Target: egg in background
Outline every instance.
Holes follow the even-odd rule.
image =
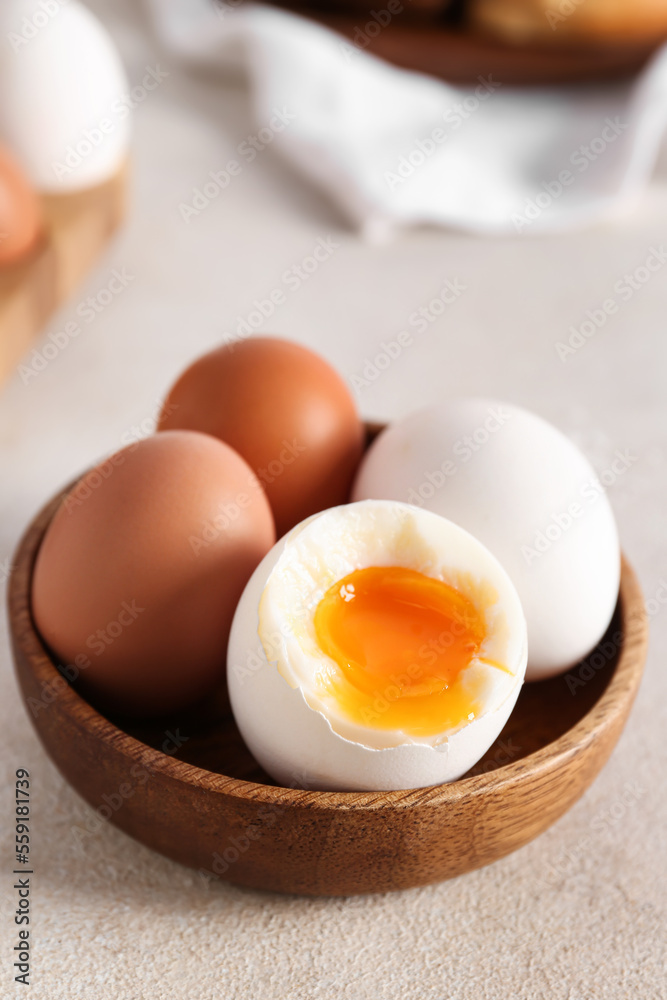
[[[588,655],[605,633],[617,603],[620,581],[620,546],[611,505],[589,461],[567,437],[543,419],[518,407],[485,399],[459,399],[428,407],[392,424],[379,435],[361,461],[351,499],[385,498],[411,502],[451,519],[479,539],[505,567],[519,594],[528,625],[528,657],[527,680],[539,680],[566,670]]]
[[[364,430],[347,385],[326,360],[304,346],[274,337],[255,336],[225,344],[196,360],[179,378],[167,396],[159,419],[158,430],[189,429],[209,433],[230,445],[245,459],[258,476],[271,504],[279,537],[309,515],[346,501],[363,450]]]
[[[129,90],[126,74],[114,44],[106,30],[88,9],[76,0],[59,5],[49,16],[37,0],[2,0],[0,7],[0,32],[6,41],[5,52],[0,63],[0,140],[10,147],[37,191],[58,193],[77,190],[103,183],[118,171],[127,154],[129,135],[129,107],[120,100]],[[23,39],[26,22],[36,23],[31,37]]]
[[[10,265],[26,257],[37,244],[42,229],[42,215],[38,198],[22,171],[7,149],[0,147],[0,266]]]
[[[32,611],[41,636],[63,665],[76,666],[82,690],[99,708],[133,716],[152,716],[188,706],[224,682],[226,647],[235,607],[250,574],[276,540],[269,504],[245,462],[227,446],[209,436],[188,432],[170,432],[142,440],[121,450],[85,474],[64,499],[51,522],[39,550],[33,575]]]
[[[456,780],[474,765],[498,737],[518,697],[526,665],[526,626],[518,596],[505,571],[484,546],[462,529],[433,513],[392,501],[370,501],[336,507],[306,520],[278,542],[256,569],[239,601],[230,636],[227,673],[231,704],[239,730],[255,758],[278,783],[319,789],[382,790],[421,787]],[[339,627],[362,594],[354,581],[368,574],[404,577],[415,590],[403,591],[399,602],[376,601],[346,628]],[[447,673],[453,654],[460,658],[455,671]],[[332,625],[329,604],[338,602]],[[477,631],[476,642],[467,642],[473,626]],[[424,618],[424,592],[431,603]],[[378,649],[387,662],[378,663],[374,656]],[[460,606],[464,615],[449,617]]]

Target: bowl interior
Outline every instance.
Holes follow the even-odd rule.
[[[459,780],[496,771],[515,763],[549,746],[582,721],[603,695],[615,673],[623,647],[624,632],[626,624],[620,599],[605,637],[588,658],[568,673],[545,680],[524,684],[516,704],[501,734],[477,764]],[[217,775],[271,787],[277,785],[254,759],[243,741],[233,717],[225,683],[223,679],[217,691],[195,706],[149,720],[139,720],[109,713],[92,704],[95,714],[103,715],[121,732],[170,757]],[[22,595],[29,615],[29,594],[33,565],[41,541],[60,499],[56,497],[39,514],[24,541],[27,594]],[[366,423],[366,444],[370,444],[384,427],[378,423]],[[75,682],[72,686],[86,704],[91,704]],[[51,656],[53,667],[57,667],[57,661]]]
[[[481,760],[461,779],[493,771],[523,758],[551,744],[583,719],[605,691],[616,669],[621,649],[622,616],[620,601],[602,643],[609,651],[601,666],[597,659],[593,667],[584,661],[571,673],[524,685],[517,702],[503,731]],[[167,733],[173,733],[177,738],[167,745],[179,759],[202,769],[237,779],[270,786],[276,784],[254,759],[240,735],[231,710],[225,683],[213,697],[188,710],[146,722],[115,716],[107,716],[120,729],[156,750],[163,750]],[[366,423],[366,443],[367,447],[383,429],[383,423]],[[581,672],[587,679],[585,683],[577,683]]]
[[[616,669],[621,647],[617,639],[621,630],[620,607],[617,607],[607,633],[601,644],[608,652],[602,657],[597,650],[591,654],[594,664],[583,661],[570,673],[541,681],[524,684],[515,707],[503,731],[481,760],[461,779],[495,770],[522,759],[554,742],[584,718],[606,689]],[[215,696],[187,710],[146,721],[139,721],[116,715],[107,715],[110,721],[120,729],[150,747],[167,752],[181,760],[200,768],[236,779],[272,786],[276,784],[254,759],[245,745],[234,721],[225,687],[221,687]]]
[[[451,878],[493,862],[524,845],[545,830],[577,800],[607,760],[621,732],[641,677],[647,644],[647,623],[641,591],[631,567],[623,561],[619,604],[606,636],[588,659],[563,676],[524,686],[504,732],[468,775],[447,785],[393,792],[332,792],[276,787],[249,754],[234,723],[223,682],[214,697],[188,710],[144,723],[117,716],[103,716],[62,677],[35,629],[29,605],[35,555],[61,497],[56,497],[34,518],[18,548],[9,588],[9,616],[16,671],[28,713],[46,749],[64,776],[95,810],[145,845],[179,862],[210,874],[213,862],[224,865],[211,875],[243,885],[283,892],[341,896],[408,888]],[[139,765],[141,794],[131,795],[109,816],[109,795],[118,800],[120,788],[130,788]],[[253,847],[229,860],[230,845],[252,842],[246,834],[253,829]]]

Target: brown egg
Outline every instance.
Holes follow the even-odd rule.
[[[41,635],[63,664],[79,667],[82,690],[103,707],[137,716],[164,713],[196,701],[224,678],[227,640],[236,604],[251,573],[276,540],[269,503],[247,464],[230,448],[211,437],[190,432],[170,432],[132,444],[87,473],[69,493],[53,519],[40,548],[34,572],[32,596],[34,618]]]
[[[38,198],[20,169],[8,152],[0,146],[0,266],[13,263],[26,255],[36,242],[41,229],[41,213]]]
[[[302,346],[277,338],[253,337],[238,343],[227,344],[205,355],[189,367],[172,388],[164,404],[157,429],[162,430],[182,428],[204,431],[230,444],[254,469],[270,500],[279,537],[308,515],[347,501],[351,482],[362,453],[363,431],[353,399],[344,381],[325,360]]]

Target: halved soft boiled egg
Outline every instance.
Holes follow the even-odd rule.
[[[516,590],[498,560],[469,533],[437,514],[401,502],[369,500],[329,509],[300,523],[267,554],[246,586],[233,620],[228,653],[228,681],[232,708],[242,736],[258,762],[279,784],[317,789],[384,790],[420,787],[452,781],[466,773],[485,753],[499,735],[517,699],[525,673],[527,653],[526,624]]]

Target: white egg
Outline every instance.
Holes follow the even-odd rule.
[[[2,0],[0,11],[0,32],[8,44],[0,64],[0,138],[14,153],[35,187],[43,192],[66,192],[97,185],[109,179],[119,168],[127,154],[130,110],[126,99],[129,88],[122,64],[110,36],[88,9],[74,0],[65,3],[27,0]]]
[[[507,570],[519,594],[528,625],[528,680],[542,679],[564,671],[589,654],[605,633],[617,602],[620,578],[620,551],[616,525],[609,501],[590,463],[568,438],[541,418],[514,406],[481,399],[451,401],[421,410],[390,426],[378,437],[362,460],[352,494],[353,499],[386,498],[412,502],[451,519],[483,542]]]
[[[404,503],[369,501],[333,508],[304,521],[277,543],[253,574],[239,602],[231,632],[228,655],[228,684],[233,712],[241,734],[258,762],[282,785],[341,790],[383,790],[419,787],[453,781],[471,768],[499,736],[520,692],[526,665],[526,627],[518,595],[501,565],[476,539],[446,519]],[[424,704],[433,705],[431,698],[452,699],[451,721],[436,732],[415,732],[421,725],[421,707],[401,726],[387,724],[388,715],[411,712],[410,696],[431,684],[431,664],[457,641],[446,631],[416,649],[396,649],[396,671],[372,681],[361,694],[355,687],[352,693],[367,705],[360,718],[340,694],[347,689],[338,663],[324,652],[314,618],[323,596],[351,573],[370,567],[402,567],[452,587],[460,600],[470,602],[481,625],[481,641],[451,685],[428,691]],[[419,643],[424,637],[410,616],[416,613],[410,608],[407,619]],[[359,599],[341,590],[341,599]]]

